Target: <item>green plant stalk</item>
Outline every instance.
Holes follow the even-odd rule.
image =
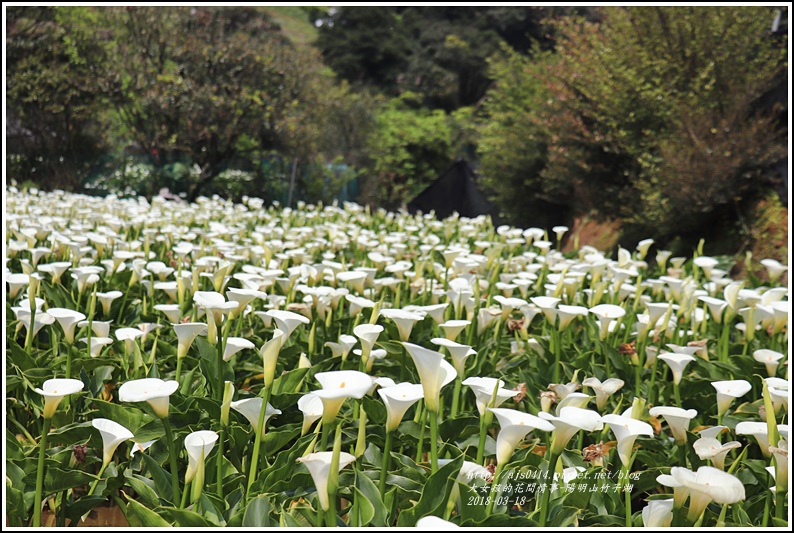
[[[363,400],[360,400],[358,405],[359,415],[359,422],[356,446],[355,449],[355,456],[360,457],[364,452],[366,448],[366,430],[367,416],[366,412],[363,408]]]
[[[214,394],[219,402],[222,402],[224,387],[223,362],[224,362],[223,358],[225,346],[231,324],[231,320],[227,319],[222,329],[219,333],[217,341],[217,365],[218,373],[216,387]]]
[[[321,433],[320,450],[325,451],[327,447],[328,436],[330,431],[330,425],[320,422],[321,429]]]
[[[494,473],[489,496],[489,500],[486,509],[486,515],[491,516],[495,502],[498,490],[498,484],[500,476],[504,466],[504,463],[497,465],[496,469]]]
[[[90,358],[91,350],[91,340],[93,332],[93,321],[95,314],[96,306],[96,302],[95,291],[89,307],[88,320],[88,326],[86,332],[87,341],[86,346],[87,350],[87,354]],[[125,364],[125,376],[127,373],[127,369]],[[96,283],[94,286],[96,292]]]
[[[548,513],[548,504],[550,495],[549,478],[544,483],[545,488],[541,497],[540,510],[540,514],[538,523],[540,527],[545,527]],[[550,452],[549,461],[547,472],[549,476],[553,476],[560,454],[556,453]]]
[[[453,393],[453,397],[451,409],[450,414],[450,418],[454,418],[457,416],[459,404],[461,389],[461,376],[459,375],[455,378],[455,383]]]
[[[57,527],[65,527],[66,523],[66,516],[67,502],[69,489],[64,489],[61,494],[61,502],[59,507],[58,520]]]
[[[607,343],[610,336],[608,332],[604,340],[599,343],[599,350],[600,354],[605,362],[605,372],[607,376],[613,375],[610,358],[605,347],[605,343]]]
[[[224,448],[225,426],[222,426],[219,431],[218,446],[218,453],[216,457],[216,495],[222,500],[224,499],[223,495],[222,472],[222,459],[224,456]]]
[[[477,452],[476,462],[478,465],[482,465],[484,458],[484,449],[486,440],[487,430],[487,425],[485,419],[487,415],[491,411],[485,411],[485,413],[481,416],[480,421],[480,428],[478,445]]]
[[[721,362],[726,363],[728,362],[729,340],[729,334],[730,330],[729,326],[724,319],[722,327],[720,342],[720,350],[719,357]],[[727,319],[727,312],[725,317]]]
[[[422,409],[420,417],[421,417],[421,425],[419,438],[417,446],[417,454],[415,462],[418,463],[422,461],[423,457],[423,453],[424,439],[427,423],[426,423],[428,412],[426,409]]]
[[[191,503],[195,503],[202,495],[203,491],[205,476],[205,463],[206,459],[203,450],[197,467],[195,476],[192,483],[191,498]]]
[[[190,482],[186,482],[185,485],[182,495],[182,497],[179,506],[180,509],[184,509],[187,503],[187,497],[189,493]]]
[[[92,484],[88,493],[87,492],[87,496],[91,496],[94,492],[101,478],[101,477],[109,463],[103,463],[97,475],[99,479],[95,480]]]
[[[175,375],[175,379],[178,383],[180,380],[181,371],[182,363],[184,357],[179,357],[178,355],[177,360]]]
[[[674,394],[677,407],[682,408],[682,401],[681,403],[679,384],[674,382],[673,386],[674,390]]]
[[[385,439],[383,455],[382,467],[380,475],[379,491],[381,500],[384,498],[386,490],[386,480],[390,464],[390,455],[393,444],[393,431],[388,431],[387,429]]]
[[[46,453],[47,439],[51,424],[51,418],[44,418],[41,438],[39,444],[40,449],[37,469],[36,488],[34,503],[34,514],[32,523],[33,527],[41,527],[42,500],[43,494],[44,466]]]
[[[782,490],[777,490],[775,493],[775,511],[774,515],[776,519],[783,520],[784,516],[784,508],[786,501],[786,493]]]
[[[631,505],[631,492],[625,489],[628,484],[630,468],[631,464],[631,459],[628,464],[622,467],[624,474],[622,482],[624,497],[625,519],[625,527],[631,527],[632,510]]]
[[[326,513],[326,525],[329,527],[336,527],[337,523],[336,506],[336,502],[338,491],[338,479],[341,450],[341,442],[342,438],[341,423],[337,422],[335,434],[329,475],[328,480],[328,497],[329,507]]]
[[[35,297],[38,289],[35,290],[31,284],[28,291],[28,298],[30,307],[30,321],[26,332],[25,351],[29,356],[32,345],[33,337],[33,332],[35,325],[35,318],[37,310]]]
[[[716,524],[716,527],[725,527],[725,518],[727,510],[729,504],[723,504],[721,511]]]
[[[555,359],[554,374],[554,383],[560,383],[560,371],[561,349],[561,337],[555,326],[552,329],[551,337],[554,344],[554,355]]]
[[[264,387],[262,392],[263,396],[263,402],[259,417],[257,432],[254,445],[246,491],[247,499],[251,498],[251,488],[256,478],[258,461],[263,437],[265,422],[265,416],[271,393],[271,387]],[[325,436],[325,426],[323,426],[323,433]]]
[[[175,505],[179,500],[180,496],[179,491],[179,481],[176,450],[176,445],[172,430],[170,423],[166,417],[161,419],[162,421],[168,446],[172,485],[172,500]],[[185,487],[184,491],[187,491],[187,487]]]
[[[431,469],[431,473],[435,473],[438,469],[438,413],[428,410],[428,414],[430,421],[430,447]]]
[[[677,445],[680,457],[681,462],[681,466],[683,466],[687,468],[689,468],[689,464],[686,452],[685,446],[687,445],[686,443],[682,443]]]

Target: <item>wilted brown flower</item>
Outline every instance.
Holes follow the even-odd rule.
[[[73,460],[77,463],[81,464],[85,463],[87,450],[87,445],[78,444],[73,446]]]
[[[519,392],[513,398],[514,401],[518,403],[522,401],[526,396],[527,389],[526,384],[527,383],[521,383],[516,386],[516,390]]]
[[[558,401],[558,396],[556,392],[552,391],[540,391],[540,399],[541,407],[544,412],[549,412],[552,405]]]
[[[594,466],[603,466],[603,458],[606,454],[606,449],[605,451],[602,440],[597,444],[593,444],[588,446],[583,449],[583,461],[590,463]]]
[[[520,319],[510,319],[507,321],[507,325],[510,332],[522,329],[524,325],[525,317]]]
[[[637,354],[634,340],[630,343],[625,343],[620,345],[618,349],[619,353],[623,355],[633,355]]]

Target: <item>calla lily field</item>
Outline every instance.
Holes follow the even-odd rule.
[[[129,525],[139,527],[324,527],[328,526],[543,527],[787,526],[788,522],[788,338],[789,304],[784,264],[762,260],[770,276],[731,279],[729,258],[705,256],[702,246],[689,257],[675,257],[648,239],[612,255],[589,246],[561,247],[569,229],[495,227],[488,217],[436,219],[431,215],[373,210],[351,203],[284,208],[244,196],[242,203],[200,196],[196,203],[143,198],[97,197],[7,187],[5,227],[6,375],[6,525],[14,527],[79,525],[98,508],[119,507]]]

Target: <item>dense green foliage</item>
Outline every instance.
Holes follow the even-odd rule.
[[[511,49],[525,53],[536,43],[547,49],[552,46],[550,18],[575,13],[589,13],[588,9],[551,7],[440,7],[356,7],[337,8],[320,20],[320,33],[317,43],[327,63],[344,79],[378,89],[388,95],[395,96],[408,92],[419,95],[426,106],[448,111],[475,104],[483,97],[491,82],[487,62],[489,57],[500,52],[500,45],[505,44]]]
[[[772,164],[785,154],[785,131],[775,125],[780,110],[764,107],[760,99],[784,79],[787,49],[768,35],[773,12],[767,8],[642,8],[627,10],[608,10],[601,25],[569,20],[559,24],[557,53],[546,56],[543,63],[509,55],[495,62],[493,69],[497,82],[485,107],[486,121],[480,146],[484,172],[500,190],[500,197],[509,197],[517,188],[530,187],[540,199],[563,203],[579,211],[596,210],[601,216],[619,218],[640,227],[648,236],[669,237],[714,220],[725,210],[741,207],[743,200],[767,188]],[[503,204],[518,221],[523,216],[520,206]]]
[[[164,187],[193,198],[214,193],[236,198],[254,192],[269,201],[332,200],[354,179],[359,201],[394,209],[406,203],[458,156],[472,159],[508,222],[525,225],[569,224],[578,213],[621,222],[628,239],[649,235],[666,242],[678,235],[687,243],[702,237],[689,229],[704,226],[731,229],[742,216],[751,217],[753,203],[773,189],[773,165],[785,154],[786,108],[771,103],[785,101],[787,36],[769,34],[776,7],[557,8],[553,7],[350,7],[334,8],[13,7],[7,11],[8,175],[48,188],[132,191],[150,196]],[[707,235],[713,243],[725,236]]]

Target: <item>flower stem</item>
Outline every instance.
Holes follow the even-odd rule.
[[[177,357],[177,362],[175,374],[175,380],[179,383],[180,379],[182,362],[183,358],[184,357]],[[181,387],[181,382],[180,385]]]
[[[783,519],[784,513],[783,513],[786,500],[786,492],[778,489],[775,493],[775,518],[781,520]]]
[[[422,409],[420,413],[421,426],[420,431],[419,440],[417,446],[417,454],[415,462],[417,463],[421,462],[423,458],[423,453],[424,439],[427,423],[426,425],[426,420],[428,412],[426,409]]]
[[[677,407],[682,408],[682,405],[680,395],[679,384],[674,382],[673,386],[674,390],[674,394]]]
[[[551,335],[554,345],[554,354],[555,358],[554,373],[554,383],[560,383],[560,373],[561,345],[561,339],[559,333],[555,326],[552,329]]]
[[[341,451],[342,429],[341,423],[337,421],[332,453],[332,457],[328,479],[328,499],[329,507],[326,514],[326,525],[329,527],[337,527],[337,518],[336,509],[337,505],[338,483],[339,467]]]
[[[435,473],[438,469],[438,413],[432,411],[428,411],[428,415],[430,420],[430,446],[431,468],[431,473]]]
[[[325,424],[321,422],[321,426],[322,430],[321,434],[320,451],[326,451],[329,432],[330,432],[330,428],[328,424]]]
[[[624,494],[625,520],[625,524],[626,528],[631,527],[632,512],[631,501],[631,493],[628,489],[629,481],[630,462],[629,464],[624,466],[623,469],[624,474],[622,482],[622,487]]]
[[[217,377],[216,390],[214,391],[214,395],[219,402],[222,402],[224,385],[223,366],[223,355],[224,351],[223,344],[223,335],[219,335],[217,342],[217,356],[216,360],[217,366]]]
[[[550,493],[550,487],[549,483],[550,479],[547,478],[545,483],[540,505],[540,514],[538,523],[540,527],[545,527],[548,511],[548,505]],[[556,465],[558,461],[559,455],[552,452],[550,454],[547,472],[548,477],[552,476],[556,469]]]
[[[255,430],[257,431],[253,451],[246,492],[248,500],[251,496],[251,488],[256,478],[259,454],[263,438],[265,422],[265,415],[270,397],[271,393],[271,387],[265,387],[262,392],[264,397],[262,406],[259,417],[258,426]],[[323,427],[323,432],[325,435],[325,427]]]
[[[100,480],[102,475],[106,469],[107,463],[103,463],[97,475],[99,479],[95,480],[92,484],[88,493],[87,492],[87,496],[91,496],[94,492]]]
[[[677,445],[680,456],[681,464],[681,466],[688,468],[688,462],[687,458],[686,449],[685,450],[686,443],[685,443]]]
[[[72,351],[72,345],[68,344],[67,345],[67,354],[65,376],[66,380],[71,378],[71,373]]]
[[[382,464],[380,476],[379,490],[381,499],[383,499],[386,491],[386,480],[390,464],[390,455],[393,443],[393,431],[387,431],[385,439]]]
[[[189,488],[190,482],[187,482],[185,485],[181,500],[179,506],[180,509],[184,509],[186,505],[187,501],[187,496],[189,492]]]
[[[179,489],[179,482],[176,451],[176,444],[170,424],[167,418],[163,418],[162,421],[169,450],[169,456],[172,485],[172,500],[175,505],[179,500],[180,496]]]
[[[727,510],[729,504],[723,504],[721,511],[716,524],[716,527],[725,527],[725,518]]]
[[[657,360],[655,359],[651,366],[651,378],[650,383],[648,389],[648,398],[651,405],[655,405],[655,395],[656,391],[655,388],[655,384],[657,369]]]
[[[482,465],[484,458],[484,453],[487,431],[488,424],[486,422],[486,418],[490,411],[485,411],[485,413],[481,416],[480,421],[480,432],[478,445],[476,462],[478,465]]]
[[[43,490],[44,468],[47,442],[47,438],[51,424],[51,418],[44,418],[42,434],[39,445],[40,449],[37,471],[36,486],[34,505],[33,527],[41,527],[42,502]]]
[[[455,381],[454,389],[453,394],[453,399],[450,413],[450,417],[453,418],[457,416],[458,411],[461,388],[461,377],[462,376],[458,375]]]
[[[225,427],[222,426],[219,432],[218,445],[218,453],[216,457],[216,495],[223,501],[223,492],[222,477],[223,467],[222,460],[224,456],[224,449]]]
[[[366,432],[367,414],[363,407],[363,401],[359,401],[358,410],[359,408],[359,423],[355,453],[355,457],[359,457],[364,453],[366,446]]]
[[[728,362],[729,340],[729,334],[730,328],[728,324],[724,323],[721,334],[721,338],[719,342],[720,348],[719,357],[721,362],[726,363]]]

